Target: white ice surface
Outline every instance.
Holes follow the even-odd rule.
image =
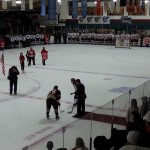
[[[150,65],[150,48],[145,48],[135,47],[131,49],[116,49],[112,46],[87,45],[59,44],[57,45],[45,45],[45,47],[49,53],[48,59],[45,66],[42,66],[40,52],[43,46],[34,46],[36,53],[36,65],[28,67],[26,62],[25,74],[20,73],[18,81],[18,96],[9,96],[9,82],[7,79],[8,70],[12,65],[16,65],[20,71],[19,56],[20,52],[26,53],[27,48],[6,50],[4,53],[6,74],[5,78],[0,69],[0,140],[0,148],[6,150],[19,150],[25,146],[33,143],[37,140],[55,131],[63,126],[77,120],[71,116],[76,113],[75,109],[73,114],[68,114],[67,111],[69,111],[72,105],[73,97],[69,94],[74,91],[73,87],[69,81],[72,77],[81,79],[85,86],[87,95],[86,104],[93,105],[90,107],[86,107],[86,110],[91,111],[117,97],[123,93],[110,92],[110,89],[122,87],[135,87],[150,79],[150,73],[149,69]],[[50,116],[51,117],[50,121],[46,119],[45,99],[48,93],[53,87],[54,85],[58,85],[62,93],[61,104],[61,109],[66,111],[60,115],[60,120],[56,122],[54,113],[52,108]],[[106,124],[104,126],[105,129]],[[43,130],[43,132],[39,131]]]

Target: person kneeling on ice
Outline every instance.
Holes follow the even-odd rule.
[[[54,86],[53,90],[49,92],[49,94],[47,96],[46,104],[47,108],[47,112],[46,113],[47,119],[49,119],[49,113],[51,108],[51,104],[53,106],[55,114],[56,114],[56,119],[59,119],[58,108],[58,106],[60,106],[59,100],[61,99],[61,92],[58,88],[58,86]]]

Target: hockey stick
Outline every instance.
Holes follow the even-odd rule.
[[[76,99],[74,99],[74,101],[71,111],[67,112],[68,113],[72,113],[74,108],[75,105],[76,107],[76,102],[77,104]]]
[[[64,111],[63,109],[62,111],[59,105],[60,114],[61,113],[65,112]]]
[[[72,113],[73,112],[74,104],[74,102],[71,110],[72,111],[66,112],[68,113]]]

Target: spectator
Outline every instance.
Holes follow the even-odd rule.
[[[75,148],[73,149],[78,150],[88,150],[88,149],[85,145],[83,139],[81,137],[77,137],[79,138],[76,138]]]
[[[150,150],[150,148],[142,147],[137,146],[133,145],[126,145],[122,147],[118,150]]]
[[[130,131],[127,136],[127,144],[130,145],[142,146],[143,144],[143,134],[142,136],[141,132],[137,131]]]
[[[143,119],[145,123],[145,137],[146,147],[150,147],[150,111],[148,112],[147,113],[143,118]]]
[[[145,122],[146,127],[145,130],[148,134],[149,133],[150,136],[150,111],[148,112],[147,113],[143,118],[143,119]]]
[[[137,105],[137,100],[136,99],[132,99],[131,101],[131,105],[128,109],[126,117],[126,122],[129,123],[127,122],[132,122],[131,114],[134,110],[135,111],[139,112],[139,107]]]
[[[47,145],[47,149],[50,150],[52,150],[54,146],[52,141],[48,141]]]
[[[142,99],[142,104],[140,110],[140,114],[142,119],[147,112],[148,110],[148,103],[147,99],[148,101],[148,97],[144,96],[140,99]]]
[[[144,124],[144,123],[141,117],[140,116],[139,112],[135,111],[132,112],[130,118],[131,116],[131,121],[127,123],[127,130],[129,131],[133,130],[137,130],[143,132],[145,127]]]
[[[99,136],[95,137],[93,144],[95,149],[96,150],[109,150],[110,149],[109,146],[108,141],[105,136]]]

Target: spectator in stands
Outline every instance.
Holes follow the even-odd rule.
[[[76,138],[75,148],[72,149],[76,150],[88,150],[88,149],[85,145],[83,139],[81,137],[77,137],[79,138]]]
[[[133,145],[126,145],[122,147],[118,150],[150,150],[150,148],[142,147],[137,146]]]
[[[52,150],[54,146],[52,141],[48,141],[47,145],[47,149],[50,150]]]
[[[140,108],[140,113],[142,119],[147,112],[148,110],[148,97],[144,96],[140,99],[142,99],[142,104]]]
[[[143,119],[145,123],[145,137],[146,141],[145,139],[146,143],[146,147],[150,147],[150,111],[146,112],[148,113],[143,117]]]
[[[128,109],[126,117],[126,121],[127,123],[131,121],[132,121],[131,114],[134,110],[135,111],[139,112],[139,107],[137,105],[137,100],[136,99],[132,99],[131,101],[131,105]]]
[[[129,131],[133,130],[137,130],[143,132],[145,127],[144,124],[144,123],[141,117],[140,116],[139,112],[135,111],[134,110],[131,114],[131,118],[130,122],[127,123],[127,130]]]
[[[111,136],[109,140],[108,139],[110,147],[114,147],[115,149],[116,150],[117,150],[126,144],[127,131],[125,130],[120,130],[113,128],[111,131]]]
[[[130,131],[127,136],[127,144],[130,145],[142,146],[144,142],[144,140],[143,136],[140,131]]]
[[[108,141],[105,136],[99,136],[95,137],[93,144],[95,149],[96,150],[109,150],[110,149],[109,146]]]
[[[148,134],[149,133],[150,136],[150,111],[146,112],[148,113],[143,117],[143,119],[145,122],[146,127],[145,130]]]

